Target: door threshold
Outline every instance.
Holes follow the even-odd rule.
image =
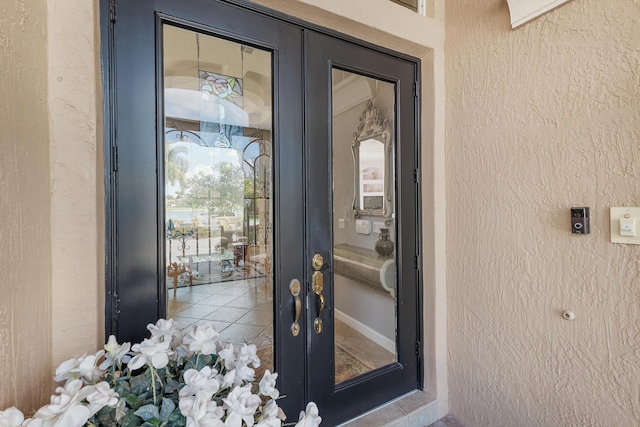
[[[419,391],[415,391],[398,398],[374,409],[358,417],[341,424],[340,427],[406,427],[429,426],[438,420],[436,400],[425,392]]]

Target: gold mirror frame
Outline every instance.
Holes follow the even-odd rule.
[[[351,146],[354,165],[354,193],[352,211],[355,218],[358,218],[363,215],[384,217],[386,226],[390,224],[392,215],[391,185],[392,181],[392,154],[391,150],[392,146],[390,127],[388,119],[384,118],[380,110],[369,99],[360,117],[358,127],[356,132],[354,132]],[[383,208],[368,209],[364,209],[360,205],[360,192],[361,188],[360,175],[360,147],[362,142],[371,139],[379,141],[383,144],[384,160],[383,201]]]

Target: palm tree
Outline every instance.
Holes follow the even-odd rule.
[[[189,161],[187,157],[188,151],[187,147],[181,146],[173,146],[165,150],[165,156],[166,178],[167,182],[171,185],[179,184],[181,189],[184,189],[186,180],[186,173],[189,167]]]

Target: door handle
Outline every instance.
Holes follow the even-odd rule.
[[[312,287],[314,292],[318,297],[319,302],[319,306],[318,315],[314,321],[314,330],[316,334],[320,334],[323,329],[323,325],[322,316],[325,306],[325,300],[323,294],[323,274],[320,270],[323,265],[323,257],[319,254],[315,254],[312,261],[312,265],[315,271],[312,276]]]
[[[293,279],[290,283],[289,289],[292,296],[294,300],[294,306],[295,310],[294,321],[291,327],[291,332],[293,336],[298,336],[300,331],[299,319],[301,312],[302,307],[302,303],[300,297],[300,293],[301,287],[300,283],[297,279]]]

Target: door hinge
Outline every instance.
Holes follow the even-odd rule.
[[[120,312],[120,310],[119,306],[121,301],[119,297],[119,294],[115,291],[114,290],[113,297],[113,310],[114,320],[115,320]]]
[[[418,358],[418,362],[421,361],[422,357],[422,348],[421,343],[420,341],[416,341],[416,347],[415,345],[417,360]]]
[[[416,270],[420,270],[420,255],[416,255],[414,258],[414,269]]]
[[[419,183],[419,171],[418,169],[414,169],[413,174],[413,180],[415,184]]]
[[[112,164],[112,170],[113,172],[117,172],[118,168],[118,149],[116,145],[112,146],[112,160],[111,158]]]
[[[109,3],[109,18],[112,23],[115,23],[116,21],[116,0],[110,0]]]
[[[414,81],[413,86],[413,94],[414,98],[417,98],[418,94],[418,86],[417,81]]]

